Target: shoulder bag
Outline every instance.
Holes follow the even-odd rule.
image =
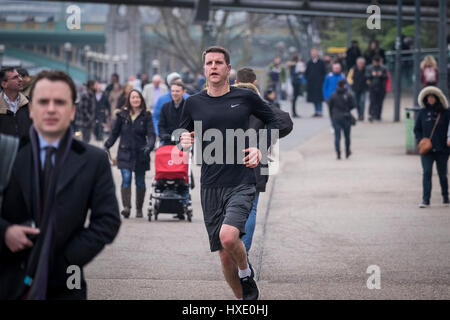
[[[424,155],[428,153],[432,148],[432,142],[431,140],[437,125],[439,121],[440,117],[441,114],[439,113],[433,128],[431,134],[429,138],[423,138],[419,141],[418,146],[418,150],[419,154]]]

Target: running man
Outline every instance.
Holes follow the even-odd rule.
[[[254,278],[255,274],[252,266],[248,263],[246,251],[241,238],[245,233],[245,224],[251,210],[256,192],[255,183],[255,175],[253,170],[261,160],[261,151],[257,148],[246,145],[246,149],[238,148],[239,143],[235,143],[234,138],[227,141],[226,130],[249,130],[249,116],[253,114],[266,123],[269,129],[277,128],[275,115],[269,106],[255,93],[250,90],[236,87],[230,87],[228,80],[231,68],[229,52],[223,48],[214,46],[209,48],[203,53],[204,73],[207,80],[207,89],[190,97],[186,101],[180,123],[180,128],[188,130],[181,135],[181,146],[185,149],[191,147],[194,141],[194,121],[202,124],[202,132],[196,132],[195,137],[198,142],[202,141],[202,152],[204,156],[206,148],[210,149],[212,143],[217,143],[216,139],[204,138],[202,133],[210,129],[219,130],[223,138],[222,163],[208,161],[208,157],[202,156],[201,181],[201,201],[204,219],[209,238],[211,252],[219,251],[222,267],[225,278],[237,299],[252,300],[258,299],[259,292]],[[230,150],[234,152],[231,157],[235,160],[232,164],[225,160]],[[229,151],[228,145],[232,146]]]

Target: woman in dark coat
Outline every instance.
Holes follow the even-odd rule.
[[[449,206],[448,180],[447,175],[447,166],[450,148],[447,144],[447,135],[450,117],[450,112],[448,109],[448,102],[445,96],[439,88],[432,86],[428,86],[421,91],[418,97],[418,102],[422,109],[420,110],[415,124],[414,131],[417,142],[424,138],[430,138],[434,126],[437,123],[436,127],[431,139],[432,145],[432,149],[426,154],[421,156],[421,160],[423,171],[423,197],[422,202],[419,207],[424,208],[429,207],[430,203],[432,184],[432,171],[433,163],[436,162],[441,188],[441,192],[443,199],[443,205]]]
[[[117,161],[118,167],[121,171],[122,177],[121,194],[124,208],[121,213],[126,218],[130,217],[131,203],[131,188],[132,172],[135,171],[136,195],[136,217],[143,217],[142,208],[146,190],[145,181],[145,171],[150,170],[150,153],[153,149],[156,137],[153,125],[152,117],[151,113],[147,111],[145,102],[141,93],[136,90],[132,90],[129,94],[125,105],[117,115],[117,119],[114,123],[110,137],[105,143],[105,148],[109,149],[115,142],[120,135],[120,140]]]

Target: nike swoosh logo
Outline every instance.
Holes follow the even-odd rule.
[[[239,104],[235,104],[233,105],[232,103],[231,108],[233,108],[239,106]]]

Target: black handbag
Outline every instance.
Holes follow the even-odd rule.
[[[354,126],[355,126],[357,121],[356,122],[356,118],[353,116],[354,115],[350,113],[350,117],[351,125]]]

